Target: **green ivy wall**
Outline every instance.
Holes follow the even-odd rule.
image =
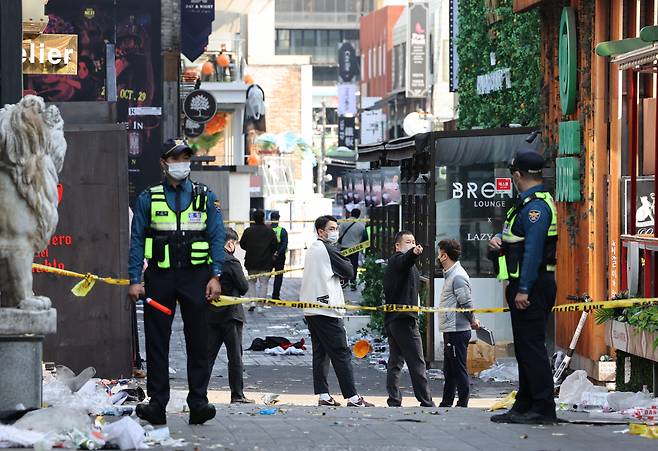
[[[538,126],[540,122],[540,86],[541,80],[540,57],[540,20],[536,11],[516,15],[512,9],[513,0],[498,0],[495,10],[501,20],[489,26],[487,16],[493,12],[486,4],[485,0],[459,0],[459,30],[458,43],[459,69],[459,129],[469,129],[475,127],[499,127],[514,123],[526,126]],[[512,88],[483,95],[478,95],[476,89],[477,76],[486,74],[503,68],[510,68]],[[496,65],[492,67],[490,60],[490,52],[496,53]]]

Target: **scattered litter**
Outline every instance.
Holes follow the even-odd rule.
[[[633,435],[638,435],[646,438],[653,439],[658,439],[658,426],[651,426],[644,424],[635,424],[631,423],[629,426],[628,432]]]
[[[502,399],[497,401],[490,407],[489,411],[494,411],[502,409],[511,409],[515,401],[516,397],[517,391],[513,391]]]
[[[278,347],[267,349],[263,353],[270,355],[276,355],[280,356],[285,355],[303,355],[306,353],[302,349],[298,349],[291,346],[285,349],[280,346],[276,346]]]
[[[259,414],[262,415],[273,415],[277,413],[278,409],[276,408],[272,408],[270,409],[264,409],[260,410]]]
[[[262,399],[264,404],[270,406],[275,405],[279,400],[279,395],[277,394],[270,393],[266,393],[262,395]]]
[[[176,375],[177,373],[177,372],[174,368],[170,367],[168,369],[169,374],[172,375]]]
[[[643,407],[649,407],[653,404],[658,404],[658,399],[654,400],[649,392],[648,392],[645,386],[643,391],[635,393],[629,392],[618,392],[610,393],[608,397],[608,404],[613,411],[622,411],[634,408]]]
[[[584,402],[591,401],[596,402],[604,397],[595,398],[596,395],[587,395],[586,393],[598,392],[601,393],[607,393],[606,387],[598,387],[588,380],[587,373],[583,370],[577,370],[566,378],[562,383],[560,387],[558,402],[568,406],[585,406]],[[602,408],[605,406],[596,406]]]
[[[424,423],[424,421],[416,419],[406,418],[404,419],[398,419],[394,421],[399,422],[405,422],[420,423]]]
[[[70,389],[74,393],[80,390],[96,373],[95,368],[91,367],[86,368],[76,376],[72,370],[63,365],[58,365],[56,368],[56,378]]]
[[[23,430],[14,426],[0,425],[0,448],[23,447],[32,447],[37,443],[44,442],[45,434],[40,432]]]
[[[123,450],[144,448],[145,432],[141,425],[131,418],[125,417],[120,420],[109,424],[103,428],[103,432],[106,436],[106,440],[119,446],[119,448]]]
[[[14,423],[14,427],[25,430],[33,431],[50,434],[56,434],[65,433],[72,430],[91,430],[91,420],[84,409],[65,407],[52,407],[31,411]]]
[[[527,439],[528,437],[528,435],[526,434],[524,434],[519,437],[522,439]]]
[[[434,380],[443,380],[445,379],[443,371],[439,369],[430,369],[428,370],[427,371],[427,375],[429,379]]]
[[[166,412],[171,413],[179,413],[188,411],[187,398],[187,391],[183,390],[170,390],[170,400],[166,408]]]
[[[480,372],[479,375],[480,379],[487,381],[500,382],[519,382],[518,367],[517,361],[511,360],[506,360],[505,362],[497,361],[489,368]]]

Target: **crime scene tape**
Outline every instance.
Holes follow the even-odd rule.
[[[107,277],[102,277],[89,273],[84,274],[62,269],[44,265],[33,263],[32,268],[42,272],[46,272],[69,277],[81,278],[84,279],[74,286],[71,291],[75,296],[82,297],[86,296],[94,286],[97,281],[112,285],[129,285],[129,279],[119,279]]]
[[[245,277],[249,280],[255,279],[259,277],[268,276],[274,276],[288,272],[301,271],[305,268],[302,267],[298,267],[294,268],[285,268],[280,270],[269,272],[254,274]],[[370,240],[362,242],[355,246],[341,251],[341,255],[348,256],[366,249],[370,247]]]
[[[314,223],[316,220],[279,220],[278,223],[282,224],[299,223]],[[245,223],[254,224],[256,221],[247,220],[224,220],[223,223],[242,224],[247,224]],[[338,219],[337,221],[338,223],[349,222],[369,222],[369,219]],[[266,224],[270,224],[274,221],[265,221]]]
[[[220,307],[251,302],[258,302],[275,306],[301,309],[312,308],[391,312],[422,312],[429,313],[452,312],[493,313],[502,313],[510,311],[508,307],[463,309],[463,308],[423,307],[418,306],[390,304],[379,306],[363,306],[348,304],[337,306],[331,306],[323,303],[308,301],[298,301],[278,300],[266,298],[240,298],[225,296],[210,301],[213,306]],[[658,304],[658,298],[636,298],[632,299],[613,300],[594,302],[583,302],[558,305],[553,307],[552,312],[567,312],[588,311],[611,308],[620,308],[646,304]]]

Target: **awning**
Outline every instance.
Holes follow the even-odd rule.
[[[648,26],[641,29],[640,33],[640,37],[623,39],[622,40],[601,42],[596,47],[596,55],[604,57],[610,57],[612,63],[617,64],[621,70],[639,68],[649,65],[654,66],[658,61],[658,26]]]
[[[414,136],[409,136],[391,140],[385,144],[386,153],[385,156],[386,160],[391,161],[399,161],[410,158],[412,157],[416,150],[416,141]]]
[[[384,154],[385,148],[384,143],[374,143],[376,144],[363,145],[359,145],[357,149],[358,153],[358,161],[362,162],[366,162],[379,161]]]

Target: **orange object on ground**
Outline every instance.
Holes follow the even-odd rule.
[[[362,339],[356,342],[353,347],[353,353],[355,357],[361,359],[367,356],[371,352],[372,348],[368,340]]]

